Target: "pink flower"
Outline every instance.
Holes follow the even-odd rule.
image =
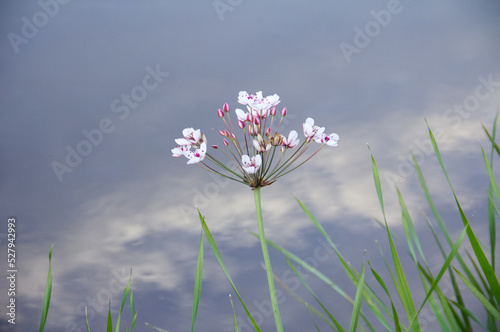
[[[201,143],[199,148],[194,151],[186,151],[184,152],[184,156],[189,159],[187,163],[188,164],[192,164],[197,163],[203,160],[204,160],[207,148],[206,147],[206,143],[204,142],[202,143]]]
[[[179,157],[185,154],[183,153],[190,150],[190,146],[180,146],[171,150],[173,154],[173,157]]]
[[[333,133],[329,135],[323,134],[322,135],[320,138],[315,140],[316,142],[328,145],[329,146],[338,146],[339,135],[335,134],[337,133]]]
[[[303,130],[304,134],[306,137],[306,141],[308,142],[312,139],[316,140],[317,138],[321,138],[322,135],[325,129],[324,127],[320,127],[316,125],[314,125],[314,120],[310,117],[306,119],[305,123],[303,123]]]
[[[235,112],[237,116],[239,121],[245,122],[250,120],[250,114],[240,109],[236,109]]]
[[[262,162],[262,158],[260,154],[257,155],[251,158],[247,155],[242,155],[242,166],[245,171],[249,174],[253,174],[257,172],[258,171],[260,167]]]
[[[282,145],[287,147],[292,148],[296,147],[299,143],[300,141],[298,138],[298,133],[294,130],[293,130],[289,133],[288,138],[284,137],[283,136],[283,141]]]
[[[202,140],[203,142],[203,136],[201,133],[200,129],[196,130],[192,128],[186,128],[182,131],[184,138],[175,139],[175,141],[178,145],[183,146],[189,145],[187,146],[198,145]]]

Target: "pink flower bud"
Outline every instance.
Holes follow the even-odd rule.
[[[212,148],[217,149],[219,147],[216,145],[212,145]]]
[[[259,117],[255,117],[253,120],[253,121],[255,125],[259,125],[260,123],[261,122]]]
[[[228,104],[226,103],[228,102],[224,103],[223,107],[223,111],[225,112],[229,112],[230,109]]]
[[[221,119],[224,115],[224,114],[223,110],[219,109],[218,110],[218,115]]]
[[[281,112],[281,114],[284,118],[285,115],[286,117],[287,111],[286,107],[284,107]]]
[[[277,108],[273,107],[272,108],[270,111],[271,116],[275,116],[276,114],[276,109]]]
[[[266,130],[266,136],[269,136],[271,131],[271,129],[269,126]]]
[[[233,133],[228,132],[228,136],[233,139],[236,139],[236,135]]]
[[[245,123],[243,121],[239,120],[238,119],[238,124],[239,128],[243,129],[245,127]]]
[[[286,149],[286,147],[284,146],[281,147],[281,152],[284,153]]]
[[[225,146],[228,146],[229,143],[228,142],[225,138],[223,141],[223,142]]]
[[[226,132],[221,130],[219,132],[222,136],[226,136]]]

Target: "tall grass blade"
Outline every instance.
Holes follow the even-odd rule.
[[[418,319],[415,314],[415,308],[413,300],[401,263],[395,246],[391,234],[386,218],[380,179],[378,169],[373,155],[371,154],[373,174],[376,189],[384,219],[390,246],[393,261],[397,280],[394,284],[404,308],[409,321],[412,321],[409,327],[415,331],[421,331]]]
[[[493,269],[485,255],[478,240],[477,239],[471,227],[467,227],[467,233],[468,237],[477,259],[490,286],[494,296],[498,304],[500,304],[500,285]],[[462,209],[454,190],[446,170],[440,153],[436,142],[433,133],[428,125],[429,132],[435,153],[441,166],[450,187],[452,191],[464,225],[465,226],[470,225]],[[487,164],[489,164],[486,159]],[[484,155],[484,149],[483,152]]]
[[[475,286],[456,269],[454,268],[459,277],[460,277],[465,284],[479,300],[490,314],[498,321],[500,322],[500,312]]]
[[[233,321],[234,327],[234,331],[237,332],[238,332],[238,328],[237,321],[235,313],[234,306],[232,299],[232,297],[233,296],[229,295],[229,298],[232,309]]]
[[[230,283],[245,311],[253,326],[255,330],[259,332],[261,331],[254,319],[247,308],[229,274],[214,240],[203,217],[199,211],[198,211],[201,224],[205,235],[214,254]]]
[[[45,325],[50,305],[51,296],[52,288],[52,278],[51,261],[51,257],[53,248],[53,244],[49,251],[49,267],[44,296],[41,316],[39,328],[39,332],[43,332],[44,330]]]
[[[436,288],[439,282],[450,265],[455,256],[459,249],[469,227],[467,225],[462,232],[459,238],[455,244],[451,252],[439,272],[427,294],[416,314],[412,320],[409,325],[411,326],[413,320],[417,319],[418,314],[420,313],[428,299]]]
[[[326,231],[307,208],[296,198],[295,198],[303,210],[311,221],[324,237],[328,243],[333,249],[337,255],[347,275],[356,287],[358,282],[359,277],[355,271],[352,271],[347,262],[331,239],[326,232]],[[365,302],[373,313],[381,323],[390,332],[390,328],[384,316],[377,306],[379,306],[385,311],[387,315],[391,317],[392,313],[382,301],[378,295],[367,285],[365,284],[364,290],[363,294]],[[373,302],[372,297],[376,301],[377,305]]]
[[[85,306],[85,320],[87,332],[90,332],[90,330],[88,322],[87,310],[87,306]]]
[[[398,315],[393,303],[392,298],[383,280],[378,274],[371,266],[369,262],[368,263],[369,265],[372,273],[378,282],[389,298],[391,303],[391,306],[393,314],[396,332],[401,332],[401,328]]]
[[[201,232],[200,239],[198,255],[197,262],[194,287],[193,296],[192,315],[191,332],[193,332],[197,314],[201,293],[202,282],[203,274],[203,232]]]
[[[111,300],[109,300],[108,307],[108,312],[107,327],[106,331],[108,332],[112,332],[113,330],[112,324],[113,325],[112,321],[111,310]]]
[[[130,329],[134,328],[134,330],[136,330],[135,321],[136,323],[137,314],[135,310],[134,298],[133,297],[132,289],[130,289],[130,293],[129,300],[130,304],[131,312],[133,319],[132,323],[131,324]]]
[[[299,279],[313,297],[326,313],[329,317],[333,324],[334,324],[338,331],[345,331],[342,327],[333,316],[327,309],[320,300],[301,275],[296,269],[287,257],[286,259],[288,264],[291,269],[294,273]]]
[[[488,202],[488,214],[489,228],[490,238],[491,258],[491,262],[493,270],[495,270],[495,259],[496,237],[496,231],[495,212],[496,206],[490,199]],[[492,144],[492,147],[490,157],[490,166],[494,165],[493,164],[493,159],[495,148],[499,148],[496,144],[496,130],[499,113],[497,112],[494,120],[492,132],[494,134],[490,135],[483,124],[483,129],[484,129]],[[493,186],[497,184],[491,176],[490,178],[489,192],[493,191]],[[500,150],[497,150],[497,152],[500,156]]]
[[[119,331],[121,316],[128,296],[130,291],[132,274],[132,270],[131,268],[129,279],[124,291],[120,308],[118,315],[117,321],[115,329],[115,332],[119,332]]]
[[[290,294],[298,301],[305,306],[308,311],[308,312],[313,313],[321,319],[330,327],[335,331],[337,330],[343,332],[344,330],[337,322],[335,325],[317,310],[305,301],[299,296],[295,293],[283,282],[278,278],[275,275],[275,279],[277,283],[278,283]],[[293,268],[291,269],[296,271],[296,270],[287,258],[289,265]],[[301,274],[297,274],[298,272],[297,271],[296,276]],[[334,317],[330,317],[331,320]],[[325,307],[324,310],[326,309]]]
[[[365,266],[364,253],[363,256],[363,260],[360,278],[358,284],[355,298],[353,308],[350,325],[349,331],[351,332],[355,332],[358,324],[360,314],[362,299],[363,290],[365,282]]]

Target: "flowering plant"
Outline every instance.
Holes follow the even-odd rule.
[[[264,98],[261,91],[250,95],[245,91],[240,91],[237,102],[246,106],[247,111],[236,109],[237,127],[243,131],[243,138],[238,138],[235,132],[235,127],[229,115],[230,108],[225,102],[222,109],[218,109],[218,115],[224,122],[226,129],[219,132],[224,138],[223,143],[227,152],[215,145],[211,148],[220,150],[230,160],[230,167],[224,164],[207,151],[207,139],[200,129],[186,128],[182,131],[183,137],[175,140],[178,146],[171,150],[174,157],[184,156],[188,159],[187,164],[195,164],[208,171],[250,186],[254,193],[260,240],[266,271],[271,300],[277,331],[283,331],[274,284],[272,270],[264,232],[260,194],[260,188],[272,184],[280,177],[296,169],[309,160],[325,145],[332,146],[338,146],[339,135],[333,133],[328,135],[324,133],[325,128],[317,126],[312,118],[307,118],[303,124],[303,131],[305,138],[302,143],[294,129],[286,136],[279,133],[280,126],[287,113],[286,107],[281,110],[279,122],[274,131],[273,126],[277,114],[276,107],[280,102],[279,96],[275,94]],[[313,142],[321,144],[317,150],[311,155],[292,167],[299,159]],[[284,157],[290,149],[291,155]],[[260,331],[251,316],[255,327]],[[206,163],[210,161],[213,165]]]
[[[280,102],[279,96],[275,94],[264,98],[260,91],[255,94],[250,95],[245,91],[240,91],[238,99],[239,104],[246,105],[247,112],[239,108],[235,110],[238,128],[243,131],[243,140],[236,135],[234,126],[229,115],[230,108],[226,102],[221,109],[218,109],[218,115],[224,122],[226,129],[219,132],[224,138],[223,143],[227,149],[227,153],[216,145],[212,145],[212,148],[221,150],[231,162],[231,167],[226,166],[207,151],[207,139],[200,129],[187,128],[182,131],[184,137],[175,140],[179,147],[172,149],[173,157],[185,156],[188,160],[187,164],[195,164],[207,170],[238,182],[246,184],[253,188],[263,187],[272,184],[280,177],[294,170],[310,159],[325,145],[332,146],[338,146],[339,135],[333,133],[328,135],[324,133],[325,128],[317,126],[312,118],[307,118],[303,125],[303,131],[305,138],[300,145],[297,131],[293,130],[286,136],[279,133],[280,126],[287,113],[286,107],[281,110],[279,123],[274,131],[273,127],[276,114],[276,107]],[[294,167],[291,167],[304,153],[313,142],[320,144],[319,148],[310,156]],[[226,172],[224,173],[208,164],[207,160]],[[291,156],[285,158],[286,153],[291,150]]]

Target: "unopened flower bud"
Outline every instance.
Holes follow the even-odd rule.
[[[271,131],[271,129],[269,126],[266,130],[266,136],[269,136]]]
[[[281,112],[281,114],[284,118],[286,116],[287,112],[287,111],[286,107],[284,107]]]
[[[218,149],[218,146],[216,145],[212,145],[212,148],[217,149]]]
[[[224,114],[223,110],[219,109],[218,110],[218,116],[221,118],[223,118]]]
[[[259,125],[260,123],[261,122],[259,117],[254,117],[253,121],[255,125]]]
[[[229,143],[228,142],[225,138],[223,141],[223,144],[226,146],[228,146]]]
[[[221,130],[219,131],[220,135],[224,136],[228,136],[226,134],[226,131],[223,131]]]
[[[276,109],[277,108],[273,107],[272,108],[270,111],[271,116],[275,116],[276,114]]]
[[[245,127],[245,123],[243,121],[239,120],[238,119],[238,124],[239,128],[243,129]]]
[[[281,147],[281,152],[284,153],[286,149],[286,147],[284,146]]]
[[[230,109],[228,104],[226,103],[228,102],[224,103],[223,107],[223,111],[225,112],[229,112]]]
[[[258,131],[255,130],[255,126],[253,124],[249,124],[248,129],[251,136],[256,136],[258,132]]]

